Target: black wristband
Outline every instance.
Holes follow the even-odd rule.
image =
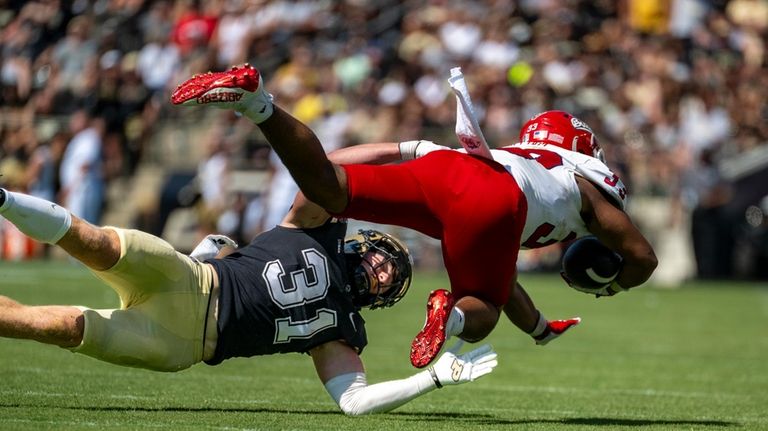
[[[437,388],[439,389],[443,387],[442,383],[440,382],[434,369],[431,365],[428,369],[429,372]]]

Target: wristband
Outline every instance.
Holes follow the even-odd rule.
[[[416,152],[417,148],[422,141],[420,140],[413,140],[409,141],[405,141],[398,144],[399,152],[400,152],[401,160],[412,160],[416,158]]]
[[[540,337],[548,335],[547,332],[549,328],[547,319],[543,315],[540,311],[538,312],[539,316],[537,322],[533,330],[527,333],[532,337],[536,339]]]
[[[442,383],[440,382],[435,370],[433,366],[429,366],[428,370],[437,388],[439,389],[443,387]]]

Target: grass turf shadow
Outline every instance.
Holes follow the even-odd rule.
[[[595,417],[552,419],[504,419],[489,414],[473,413],[441,412],[426,413],[408,412],[389,412],[382,415],[409,421],[426,421],[435,422],[460,420],[468,424],[483,425],[557,424],[613,427],[617,426],[634,427],[640,427],[660,425],[679,426],[695,426],[740,427],[744,425],[736,422],[715,420],[661,419],[636,419]],[[342,415],[338,410],[300,410],[260,407],[233,407],[229,408],[209,407],[159,406],[155,407],[135,406],[72,406],[50,405],[49,408],[58,409],[112,412],[116,411],[133,412],[151,412],[230,413],[261,413],[303,415]],[[38,404],[10,403],[0,403],[0,407],[12,408],[45,407]]]

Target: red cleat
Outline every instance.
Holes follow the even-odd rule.
[[[414,339],[411,346],[410,359],[413,366],[419,368],[423,368],[433,361],[441,349],[446,340],[446,325],[455,301],[452,294],[448,291],[444,289],[431,291],[427,303],[427,311],[425,323],[423,328]]]
[[[171,102],[175,105],[211,105],[218,108],[231,109],[242,113],[257,123],[264,121],[270,116],[273,110],[272,103],[272,96],[264,91],[261,78],[258,70],[248,64],[222,72],[210,72],[194,76],[178,86],[171,96]]]

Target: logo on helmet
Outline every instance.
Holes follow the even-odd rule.
[[[571,117],[571,125],[576,129],[584,130],[589,132],[590,133],[594,133],[590,127],[584,122],[575,117]]]

